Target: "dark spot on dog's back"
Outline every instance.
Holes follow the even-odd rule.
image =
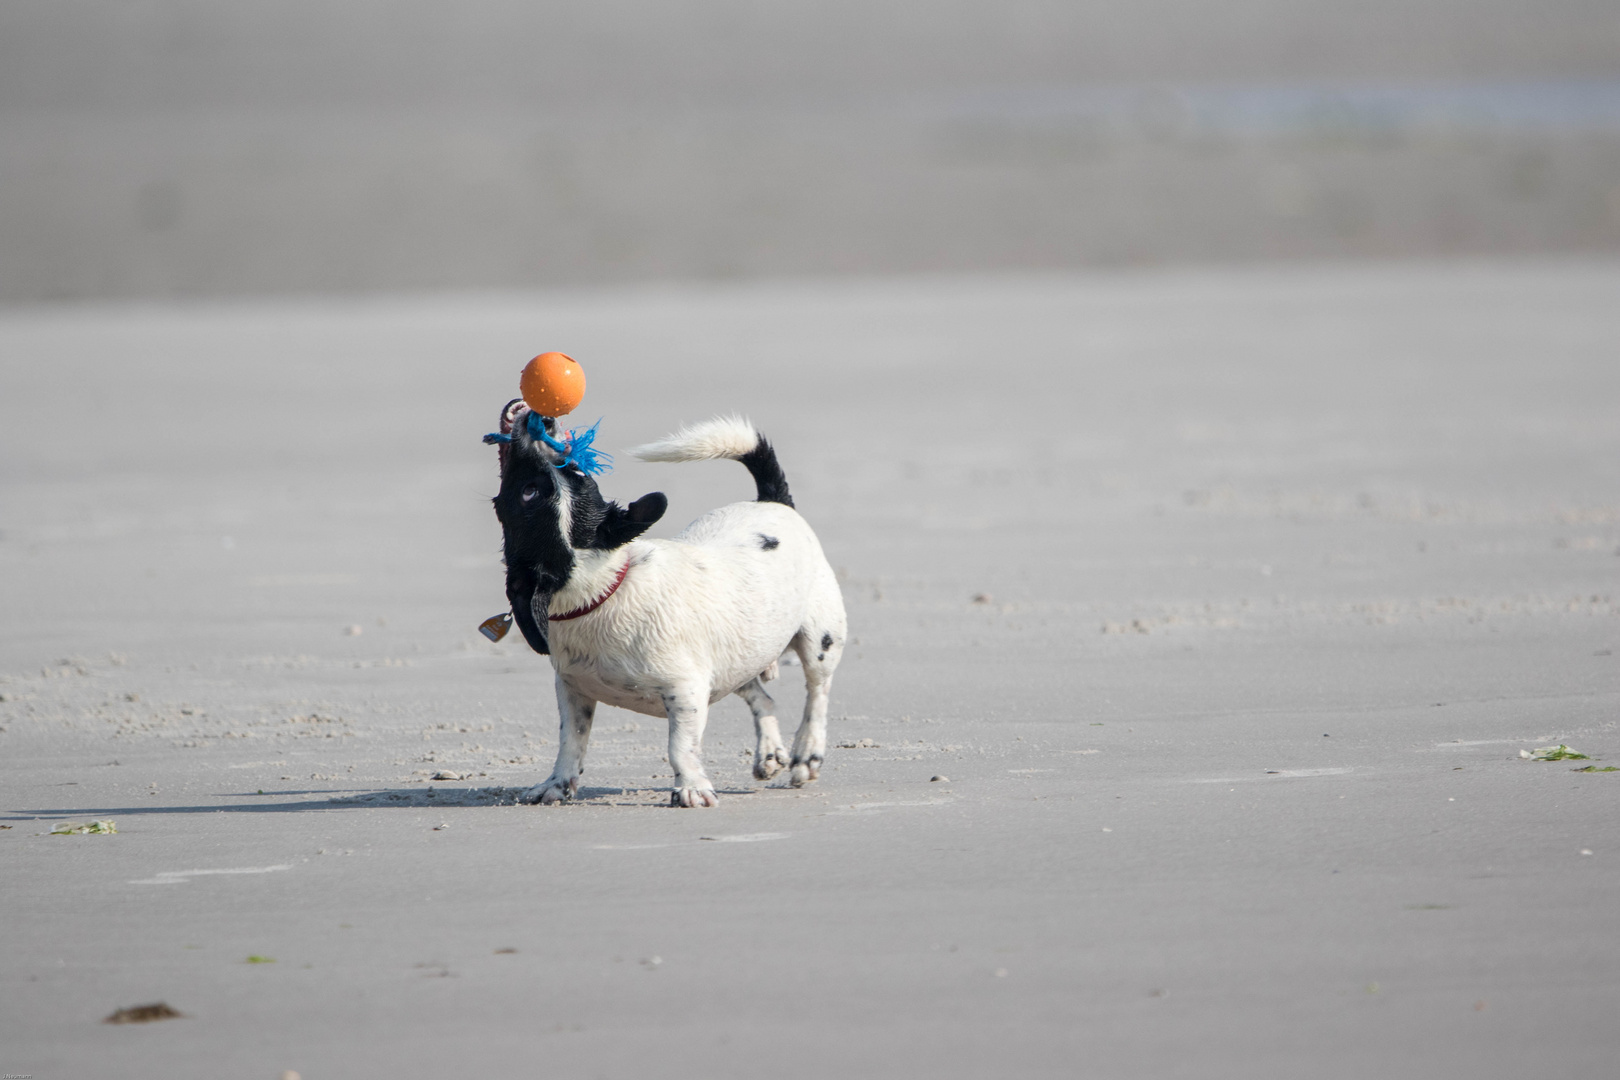
[[[762,550],[768,551],[777,548],[781,542],[778,538],[766,534],[760,533],[758,536]]]

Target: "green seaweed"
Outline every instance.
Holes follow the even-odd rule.
[[[50,835],[78,835],[101,834],[114,834],[118,831],[113,820],[99,820],[84,824],[76,825],[64,823],[52,829]]]
[[[1530,754],[1531,760],[1546,761],[1573,760],[1584,760],[1590,758],[1586,754],[1578,752],[1563,744],[1554,746],[1537,748]]]
[[[252,964],[268,964],[276,962],[274,958],[254,954],[256,955],[250,955],[246,958],[245,963]]]
[[[1570,771],[1581,773],[1590,773],[1613,772],[1620,771],[1620,767],[1612,766],[1599,767],[1595,765],[1589,765],[1583,768],[1575,768]]]

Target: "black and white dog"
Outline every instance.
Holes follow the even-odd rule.
[[[631,452],[648,461],[738,460],[753,474],[758,499],[711,510],[671,540],[638,539],[667,509],[666,496],[655,491],[623,507],[603,499],[594,480],[528,429],[526,406],[515,400],[502,413],[501,488],[493,502],[504,533],[507,592],[514,618],[532,649],[552,657],[560,719],[559,755],[549,779],[525,792],[524,801],[549,804],[570,799],[577,791],[597,702],[669,719],[669,762],[675,771],[671,805],[713,807],[717,797],[701,760],[701,744],[710,705],[736,692],[753,712],[757,741],[753,775],[765,781],[787,767],[794,787],[815,779],[825,756],[828,691],[846,639],[846,616],[838,584],[813,531],[796,510],[772,446],[746,420],[717,418]],[[789,758],[763,681],[775,676],[778,658],[791,646],[801,661],[808,686],[804,714]]]

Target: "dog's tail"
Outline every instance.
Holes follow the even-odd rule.
[[[778,502],[790,507],[794,506],[787,481],[769,441],[745,419],[732,416],[717,418],[684,428],[677,433],[662,440],[632,449],[630,455],[646,461],[681,462],[725,458],[739,461],[746,467],[756,482],[758,501]]]

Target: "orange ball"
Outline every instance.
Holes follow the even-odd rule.
[[[534,357],[523,369],[520,382],[520,392],[524,401],[534,412],[547,417],[560,417],[573,411],[583,399],[586,383],[582,368],[574,359],[560,352],[547,352]]]

